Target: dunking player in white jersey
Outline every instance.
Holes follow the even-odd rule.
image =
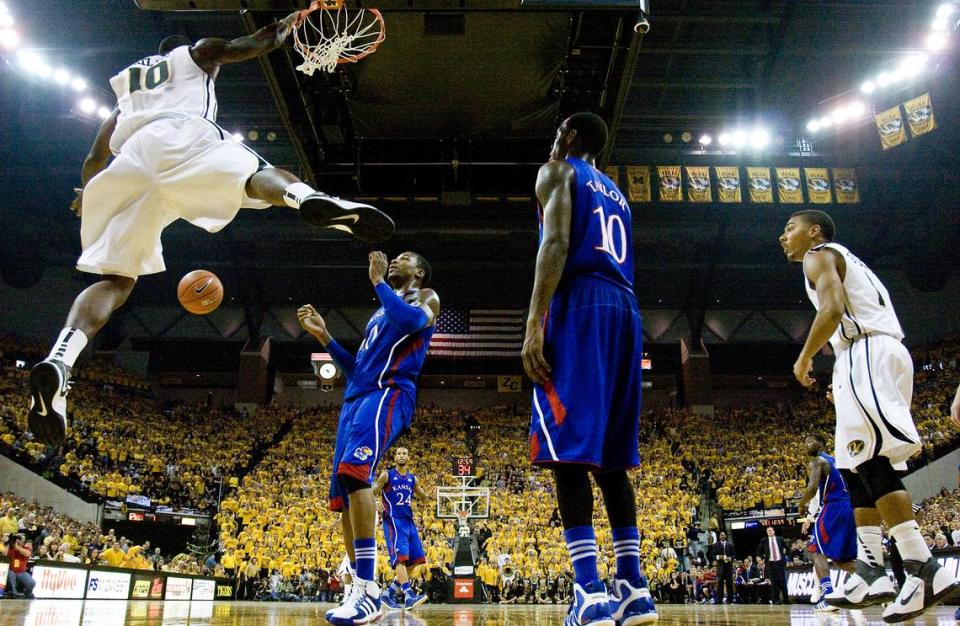
[[[230,41],[211,37],[194,44],[182,36],[169,37],[162,42],[157,54],[141,59],[114,76],[110,82],[118,101],[117,107],[102,125],[83,165],[80,187],[71,208],[81,217],[82,252],[76,268],[103,277],[76,298],[63,329],[47,359],[35,366],[31,374],[30,430],[41,442],[59,447],[66,435],[66,399],[70,370],[81,351],[131,293],[139,276],[165,271],[160,232],[179,218],[214,233],[233,220],[239,209],[287,205],[300,211],[303,220],[312,225],[341,230],[368,241],[386,239],[393,231],[393,221],[375,208],[319,193],[288,172],[272,167],[247,147],[237,144],[216,124],[217,100],[214,87],[221,65],[249,60],[280,47],[295,25],[297,12],[248,36]],[[108,165],[112,153],[116,158]]]
[[[842,607],[861,607],[896,599],[882,612],[885,622],[907,621],[947,598],[960,588],[956,579],[933,558],[923,539],[913,513],[911,499],[898,473],[906,468],[906,461],[922,447],[910,413],[913,383],[912,357],[900,341],[904,336],[888,292],[873,272],[846,248],[833,242],[835,226],[831,218],[821,211],[805,210],[792,215],[779,240],[789,261],[803,263],[805,286],[817,313],[801,353],[794,366],[794,375],[805,387],[813,386],[812,359],[829,340],[836,356],[832,380],[837,417],[835,443],[836,464],[848,488],[857,528],[857,562],[841,591],[826,597],[827,603]],[[891,536],[895,538],[909,576],[897,595],[883,565],[880,523],[885,522]]]

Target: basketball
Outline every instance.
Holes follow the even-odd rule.
[[[192,271],[183,276],[178,285],[178,298],[181,305],[189,312],[196,315],[206,315],[217,309],[223,298],[223,287],[219,278],[212,272],[200,269]]]

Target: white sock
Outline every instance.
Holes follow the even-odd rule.
[[[287,205],[295,209],[299,209],[302,201],[308,196],[317,192],[312,187],[302,182],[298,182],[291,184],[284,189],[284,200]]]
[[[857,528],[857,559],[871,566],[877,566],[882,565],[882,538],[880,526],[861,526]]]
[[[79,329],[71,327],[65,327],[61,332],[46,360],[58,360],[63,362],[69,367],[73,367],[79,355],[88,343],[86,335]]]
[[[908,520],[897,525],[891,528],[889,532],[892,537],[896,540],[898,550],[903,560],[910,560],[924,562],[928,560],[931,556],[931,552],[924,541],[917,523],[915,520]]]

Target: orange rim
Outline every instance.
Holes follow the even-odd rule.
[[[385,22],[380,11],[376,9],[357,9],[365,12],[374,17],[379,27],[379,33],[376,39],[367,45],[363,51],[356,54],[342,56],[337,60],[337,64],[354,63],[377,51],[378,47],[385,39]],[[314,0],[308,8],[300,11],[295,27],[294,36],[295,45],[302,49],[312,47],[300,41],[299,31],[310,14],[319,10],[338,10],[343,8],[344,0]]]

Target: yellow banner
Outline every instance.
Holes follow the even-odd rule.
[[[627,166],[626,171],[628,186],[629,202],[651,202],[651,191],[650,166]]]
[[[619,166],[609,166],[604,169],[605,174],[609,177],[616,186],[619,187]]]
[[[804,174],[806,178],[809,201],[812,204],[828,204],[832,202],[832,198],[831,187],[827,170],[826,168],[804,168]]]
[[[658,179],[659,183],[659,200],[669,202],[678,202],[682,201],[681,177],[681,171],[680,166],[657,166]]]
[[[773,197],[772,184],[769,167],[747,167],[747,172],[749,195],[751,203],[773,203]]]
[[[802,186],[800,172],[800,168],[782,167],[777,167],[776,169],[778,196],[780,204],[799,204],[803,203]]]
[[[899,106],[896,106],[888,110],[882,112],[875,115],[875,120],[880,136],[883,149],[886,150],[897,146],[907,141],[907,136],[904,128]]]
[[[740,184],[739,167],[733,167],[715,166],[714,169],[717,180],[719,201],[723,203],[742,203]]]
[[[695,203],[712,202],[712,197],[709,171],[709,167],[705,166],[686,166],[687,178],[687,196],[689,201]]]
[[[914,137],[927,133],[937,128],[929,92],[916,98],[904,103],[907,119],[911,132]]]
[[[836,198],[838,204],[860,203],[859,190],[855,169],[849,168],[834,168],[833,171],[834,184],[836,192]]]

